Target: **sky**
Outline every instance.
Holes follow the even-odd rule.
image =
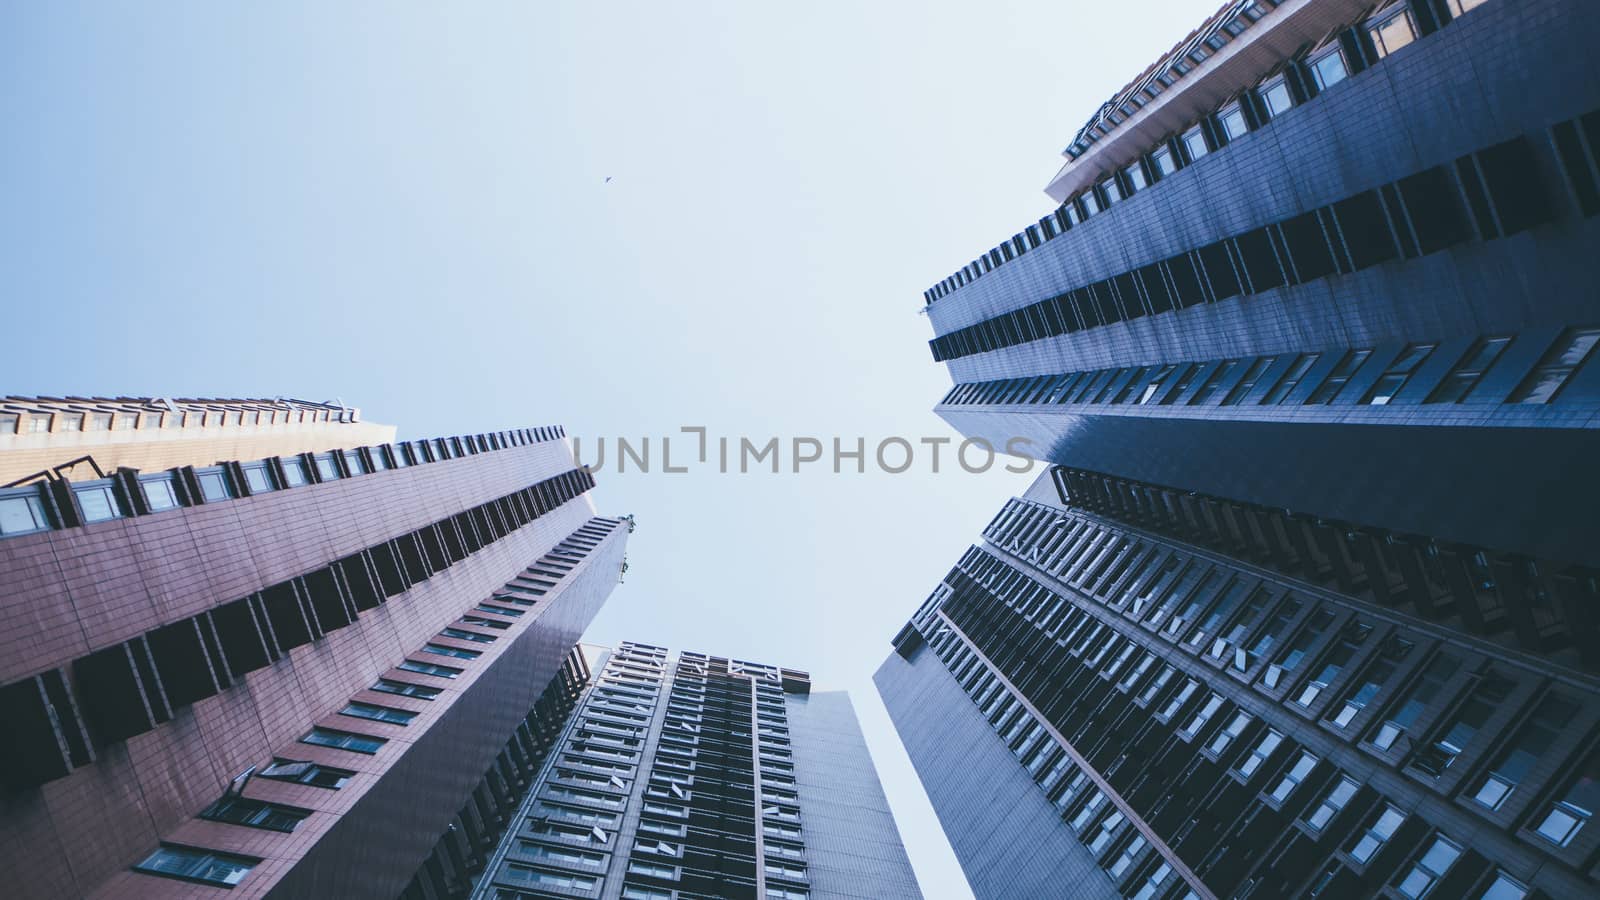
[[[1058,153],[1100,103],[1207,16],[1217,0],[1146,0],[1132,28],[1125,3],[770,3],[70,2],[0,6],[0,393],[335,398],[413,438],[562,423],[588,463],[607,444],[593,499],[603,515],[635,514],[627,575],[584,639],[602,645],[628,639],[808,669],[818,689],[849,689],[925,894],[937,900],[972,896],[869,680],[891,638],[1002,504],[1038,473],[966,472],[951,456],[960,437],[929,411],[951,383],[929,354],[922,291],[1053,208],[1041,189],[1062,163]],[[782,471],[737,472],[740,438],[759,448],[777,438]],[[892,475],[873,456],[880,441],[896,436],[913,449],[911,468]],[[617,471],[617,439],[650,444],[650,471]],[[795,438],[818,440],[823,459],[792,472]],[[832,440],[868,453],[833,470]],[[730,472],[717,465],[717,438],[731,439]],[[681,429],[706,428],[711,453],[698,462],[698,435]],[[888,444],[884,462],[898,468],[905,450]],[[930,440],[949,439],[933,472]]]

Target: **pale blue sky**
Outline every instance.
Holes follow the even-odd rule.
[[[803,3],[68,3],[0,6],[0,289],[5,311],[0,393],[338,397],[413,437],[558,422],[585,439],[674,435],[685,424],[756,439],[954,436],[929,410],[949,381],[928,355],[920,291],[1052,208],[1041,188],[1059,165],[1058,151],[1103,99],[1209,14],[1216,0],[1151,0],[1141,3]],[[601,472],[595,499],[603,513],[638,515],[627,577],[587,637],[602,644],[627,638],[810,669],[820,688],[850,688],[928,897],[971,897],[869,681],[891,637],[1005,499],[1032,476],[929,471],[925,459],[906,474],[721,475],[708,466],[680,475]]]

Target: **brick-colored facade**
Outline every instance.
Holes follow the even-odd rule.
[[[415,462],[247,496],[0,539],[0,697],[11,711],[36,712],[41,689],[57,727],[58,759],[49,757],[49,733],[26,732],[9,751],[18,763],[0,794],[0,871],[27,874],[6,889],[17,897],[136,896],[394,896],[403,889],[535,703],[618,577],[627,528],[621,520],[596,518],[584,491],[592,484],[555,428],[432,442],[428,449],[385,447],[385,458]],[[242,796],[309,813],[288,833],[198,818],[246,770],[262,771],[276,758],[323,763],[354,774],[337,790],[253,777]],[[232,889],[132,871],[161,844],[203,848],[258,860]],[[559,545],[582,551],[559,565],[561,577],[530,593],[509,584]],[[372,754],[298,742],[318,725],[387,741]],[[416,715],[405,725],[338,714],[353,700]],[[381,679],[439,690],[430,700],[369,690]],[[449,679],[395,668],[409,658],[461,670]],[[504,615],[461,616],[499,593]],[[427,644],[479,653],[469,660],[421,653]],[[106,709],[102,685],[126,691],[133,703]],[[447,626],[478,640],[439,635]]]

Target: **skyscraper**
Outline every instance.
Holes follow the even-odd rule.
[[[547,427],[221,462],[202,439],[184,452],[193,464],[151,473],[124,467],[91,481],[52,477],[0,491],[0,623],[0,707],[8,737],[0,746],[0,866],[15,897],[225,896],[360,897],[430,896],[468,884],[503,815],[561,727],[586,675],[572,647],[617,580],[630,522],[597,516],[586,494],[594,479],[575,463],[560,428]],[[305,438],[322,442],[345,427],[329,411],[329,431]],[[250,403],[220,402],[224,417],[245,412]],[[223,417],[216,436],[247,426]]]
[[[1106,103],[1074,138],[1048,191],[1061,207],[926,293],[935,354],[957,382],[936,409],[969,438],[1027,438],[1049,469],[1024,497],[1010,502],[901,632],[876,681],[974,888],[981,897],[1573,897],[1600,894],[1600,828],[1592,825],[1600,766],[1600,523],[1600,432],[1600,306],[1591,287],[1600,207],[1600,86],[1589,55],[1600,26],[1572,0],[1530,6],[1485,0],[1405,0],[1383,3],[1231,1]]]
[[[886,900],[921,897],[849,700],[843,692],[812,693],[805,672],[688,652],[671,657],[665,648],[624,642],[608,659],[512,823],[473,897],[482,900],[583,897],[605,900],[822,900],[829,897]]]
[[[1577,897],[1595,894],[1600,827],[1592,824],[1600,769],[1600,692],[1593,677],[1436,621],[1122,521],[1063,499],[1063,469],[1055,468],[1009,502],[901,632],[875,681],[978,897],[1049,896],[1071,883],[1074,897],[1423,897]]]
[[[1593,289],[1593,249],[1600,244],[1600,84],[1589,56],[1600,27],[1577,0],[1528,6],[1491,0],[1409,0],[1366,14],[1372,3],[1325,0],[1280,4],[1234,1],[1106,103],[1067,148],[1068,162],[1048,188],[1062,206],[927,293],[934,357],[946,363],[956,384],[936,408],[959,431],[1003,446],[1013,436],[1032,440],[1032,452],[1115,494],[1172,491],[1241,511],[1271,531],[1277,518],[1307,523],[1340,569],[1362,569],[1369,542],[1390,534],[1424,538],[1462,564],[1519,569],[1600,565],[1600,469],[1588,463],[1600,453],[1599,303]],[[1600,665],[1599,618],[1554,604],[1554,621],[1513,621],[1535,650],[1574,647]]]

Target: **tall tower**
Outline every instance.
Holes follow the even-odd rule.
[[[547,427],[222,461],[205,441],[210,412],[193,445],[165,471],[141,472],[124,460],[107,478],[47,478],[0,491],[0,620],[7,626],[0,661],[0,708],[8,733],[0,749],[0,870],[11,874],[9,897],[150,896],[395,897],[408,888],[442,891],[467,882],[499,834],[495,823],[561,729],[587,673],[571,649],[618,579],[629,522],[597,516],[587,496],[594,479],[576,464],[559,428]],[[329,417],[328,432],[301,436],[319,442],[357,433]],[[216,427],[219,440],[249,426],[224,418]]]
[[[844,692],[811,693],[806,672],[688,652],[670,656],[666,649],[626,642],[612,653],[513,821],[473,897],[477,900],[584,897],[606,900],[892,900],[921,897],[849,700]]]
[[[1065,878],[1079,897],[1573,897],[1600,893],[1600,826],[1592,825],[1600,765],[1600,469],[1600,308],[1592,284],[1600,228],[1600,86],[1591,55],[1600,27],[1575,0],[1531,6],[1486,0],[1404,0],[1388,3],[1231,1],[1107,102],[1074,138],[1048,191],[1060,207],[926,293],[935,354],[957,382],[936,411],[969,437],[1029,439],[1047,474],[1004,509],[898,636],[876,681],[976,891],[986,897],[1054,895]]]
[[[1535,621],[1528,604],[1511,604],[1485,628],[1515,630],[1530,651],[1582,654],[1600,665],[1600,619],[1543,582],[1549,573],[1600,566],[1599,456],[1600,310],[1592,285],[1600,228],[1600,83],[1588,54],[1600,27],[1577,0],[1542,3],[1537,12],[1496,0],[1407,0],[1367,16],[1370,3],[1322,0],[1282,3],[1232,2],[1115,96],[1080,132],[1049,191],[1066,201],[1056,211],[927,293],[934,351],[956,383],[936,411],[961,432],[1003,446],[1012,436],[1030,439],[1034,456],[1072,469],[1083,490],[1144,496],[1168,491],[1252,519],[1239,540],[1269,553],[1279,531],[1305,531],[1340,576],[1357,580],[1373,565],[1402,573],[1389,541],[1430,546],[1450,564],[1506,574],[1478,579],[1553,597]]]

